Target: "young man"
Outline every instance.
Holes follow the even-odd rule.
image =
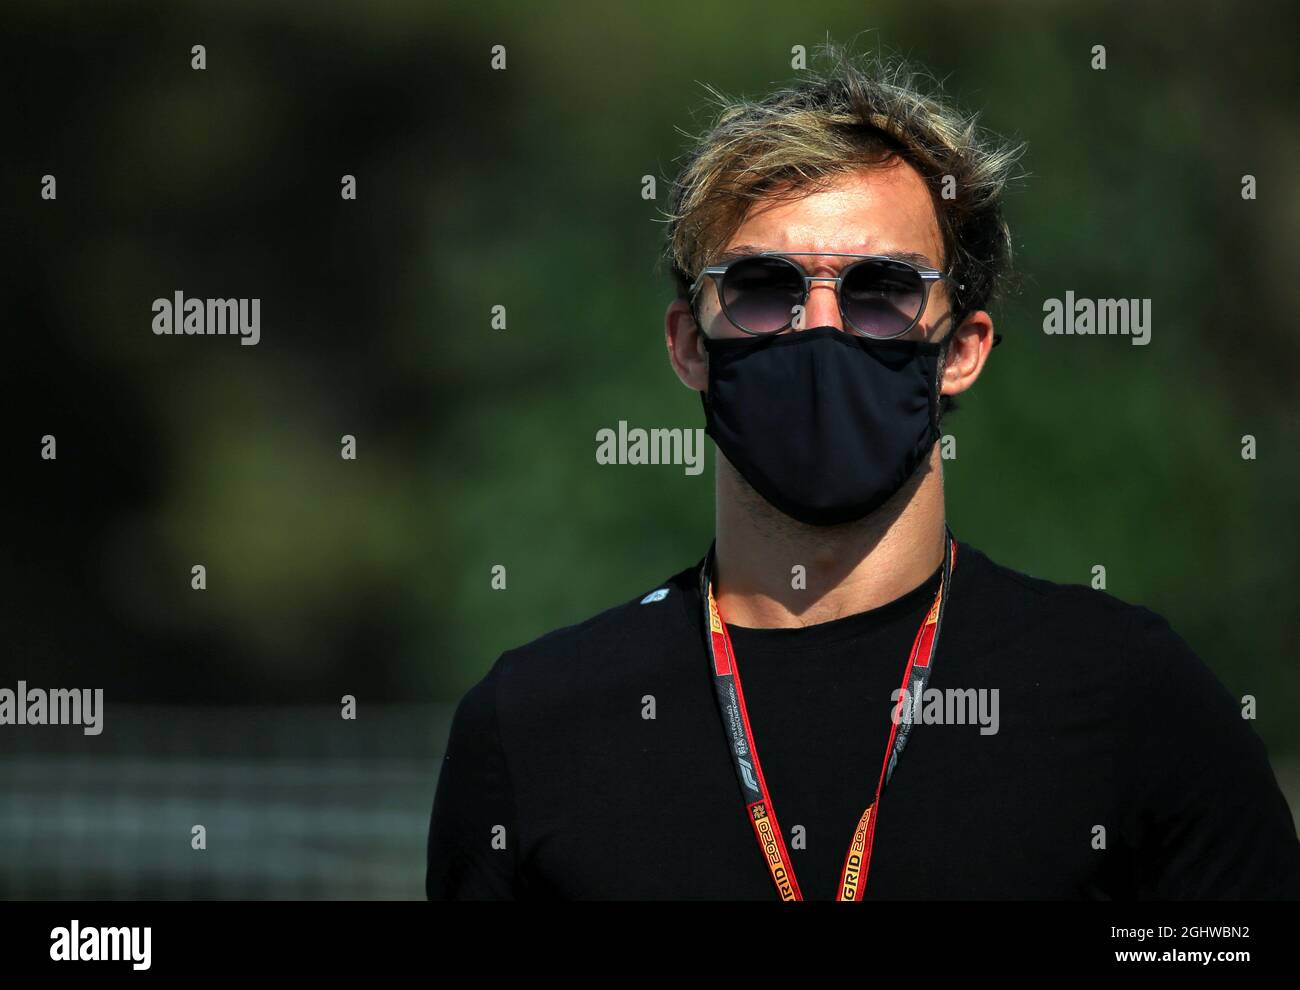
[[[645,595],[503,655],[458,706],[433,808],[427,874],[429,898],[827,899],[944,898],[1277,898],[1300,893],[1300,843],[1262,746],[1226,689],[1159,616],[1094,590],[1033,579],[1000,566],[947,532],[937,423],[949,401],[975,384],[997,340],[988,308],[1009,268],[1011,248],[1000,196],[1020,149],[992,144],[943,102],[918,92],[907,73],[861,69],[845,58],[836,70],[752,103],[730,105],[690,157],[676,185],[668,244],[680,297],[666,311],[667,354],[681,381],[701,393],[709,433],[717,443],[716,542],[707,555]]]

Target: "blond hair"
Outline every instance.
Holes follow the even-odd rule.
[[[1002,195],[1025,146],[1005,143],[991,135],[947,100],[938,81],[897,56],[854,57],[846,48],[827,41],[819,52],[831,65],[824,73],[809,69],[805,77],[758,100],[730,99],[708,86],[720,109],[711,127],[695,140],[672,187],[664,254],[680,298],[740,226],[752,202],[779,195],[794,195],[815,189],[829,177],[865,166],[880,166],[900,158],[915,167],[930,188],[945,252],[940,264],[966,287],[954,300],[955,316],[987,308],[1012,274],[1011,237],[1002,213]],[[953,198],[943,198],[944,187],[951,187]]]

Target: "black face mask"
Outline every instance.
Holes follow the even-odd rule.
[[[709,436],[751,486],[780,511],[806,524],[830,525],[859,519],[880,506],[901,488],[926,457],[939,435],[937,377],[941,343],[895,340],[877,341],[828,326],[758,338],[704,339],[709,358],[708,393],[701,392]]]

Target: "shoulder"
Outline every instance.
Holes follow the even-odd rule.
[[[1051,740],[1062,738],[1063,723],[1078,737],[1097,724],[1114,733],[1115,773],[1121,806],[1132,811],[1131,838],[1142,851],[1149,896],[1168,899],[1293,898],[1300,889],[1300,850],[1291,813],[1243,702],[1158,612],[1088,586],[1045,581],[994,563],[978,551],[966,547],[968,611],[957,613],[968,627],[990,629],[990,664],[1000,675],[1010,667],[1035,687],[1051,684],[1053,702],[1039,707],[1052,726]],[[952,602],[959,602],[962,585],[955,571]]]
[[[557,629],[502,653],[483,680],[472,689],[482,702],[489,698],[503,717],[524,711],[553,713],[594,703],[620,687],[639,684],[673,671],[690,653],[681,647],[699,634],[699,593],[697,583],[699,564],[692,565],[583,621]]]
[[[1198,656],[1164,616],[1151,609],[1082,583],[1057,582],[1027,574],[995,562],[976,548],[962,544],[953,580],[952,617],[993,658],[1013,653],[1035,663],[1044,675],[1079,676],[1125,685],[1125,691],[1155,692],[1168,696],[1195,694],[1204,702],[1221,705],[1228,695],[1211,669]]]
[[[1164,755],[1153,764],[1165,768],[1184,759],[1201,760],[1213,746],[1241,762],[1259,762],[1263,749],[1242,715],[1242,705],[1215,671],[1159,613],[1084,584],[1051,582],[996,564],[980,551],[962,546],[958,557],[966,549],[966,595],[955,571],[951,614],[986,665],[981,672],[990,677],[1013,676],[1034,685],[1054,688],[1051,695],[1075,706],[1075,715],[1087,708],[1114,718],[1116,725],[1137,748]]]
[[[687,568],[645,589],[640,589],[631,597],[581,622],[559,628],[506,652],[501,665],[512,675],[532,666],[580,662],[605,656],[610,650],[628,651],[642,644],[656,645],[678,632],[695,615],[691,607],[698,603],[697,575],[698,565]]]
[[[1185,645],[1163,616],[1144,606],[1130,603],[1112,594],[1082,583],[1058,582],[1034,576],[997,563],[975,547],[961,543],[954,581],[954,600],[960,600],[964,590],[977,607],[981,621],[994,628],[1036,638],[1046,637],[1067,638],[1072,641],[1140,643],[1146,648],[1161,647],[1171,650]]]

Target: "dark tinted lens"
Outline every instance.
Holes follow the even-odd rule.
[[[758,333],[776,332],[791,323],[794,309],[803,302],[804,282],[801,273],[791,262],[778,258],[755,257],[738,261],[730,266],[721,281],[721,296],[725,313],[732,322],[743,329]]]
[[[859,332],[867,335],[886,337],[898,334],[916,319],[921,307],[924,294],[923,280],[915,270],[904,264],[888,261],[867,261],[854,265],[846,274],[840,287],[841,301],[845,314]]]

